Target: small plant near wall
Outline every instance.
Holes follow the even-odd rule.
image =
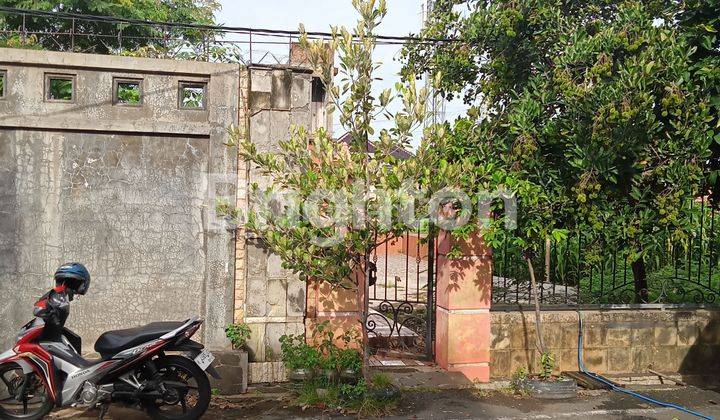
[[[539,377],[543,380],[551,380],[553,377],[553,371],[555,367],[555,356],[551,352],[547,352],[542,353],[540,357],[540,370]]]
[[[513,374],[510,383],[510,389],[514,394],[523,395],[528,395],[528,386],[527,382],[528,378],[528,372],[526,368],[520,366]]]
[[[377,373],[371,376],[371,380],[367,382],[363,379],[354,384],[328,384],[320,378],[303,383],[297,393],[295,401],[296,405],[304,408],[313,407],[324,409],[336,410],[346,414],[353,414],[363,417],[380,417],[390,414],[397,402],[399,393],[387,375],[381,373]]]
[[[321,354],[319,350],[307,344],[306,339],[304,334],[296,335],[291,334],[289,335],[284,335],[280,337],[282,359],[288,372],[288,379],[299,382],[311,380],[315,375],[315,371],[320,367],[321,359]]]
[[[572,379],[559,376],[553,374],[556,367],[556,362],[555,355],[547,350],[541,353],[539,361],[540,369],[537,374],[530,375],[525,368],[521,368],[516,371],[511,380],[510,387],[515,394],[522,395],[529,395],[536,398],[547,399],[556,399],[571,398],[575,396],[577,391],[577,387],[576,382]]]
[[[334,332],[329,330],[330,323],[326,321],[317,326],[312,336],[312,341],[317,347],[321,354],[321,367],[325,376],[334,380],[341,378],[345,380],[356,380],[362,369],[362,354],[358,349],[361,343],[359,335],[356,331],[347,331],[337,338]]]
[[[248,325],[244,323],[233,323],[235,324],[230,324],[225,328],[225,332],[226,336],[231,342],[234,349],[241,350],[247,350],[247,342],[251,336],[251,331]]]
[[[228,363],[227,366],[233,366],[222,373],[223,377],[230,377],[233,384],[223,391],[229,394],[237,394],[247,392],[248,372],[250,350],[248,347],[248,341],[251,337],[251,330],[247,324],[243,323],[234,323],[226,325],[225,334],[235,351],[232,358],[232,365]]]
[[[283,362],[288,370],[288,377],[296,383],[295,392],[295,404],[301,407],[313,407],[369,416],[379,416],[388,413],[397,400],[398,391],[386,374],[374,374],[368,382],[361,378],[363,359],[359,346],[358,332],[346,332],[338,337],[329,328],[329,322],[324,322],[317,326],[308,340],[305,335],[288,335],[280,337]]]
[[[360,375],[362,368],[362,356],[358,350],[352,349],[343,349],[339,351],[338,359],[338,363],[340,371],[340,378],[346,380],[351,380],[355,379]]]
[[[318,347],[321,354],[321,359],[320,366],[323,371],[323,374],[330,379],[335,378],[338,368],[339,354],[340,350],[335,344],[335,339],[334,332],[327,330],[329,322],[325,321],[317,326],[313,333],[312,340]]]

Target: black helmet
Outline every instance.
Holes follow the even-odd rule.
[[[56,286],[63,285],[72,291],[77,294],[83,295],[88,291],[90,283],[90,275],[88,270],[80,263],[73,262],[64,264],[57,269],[54,276]]]

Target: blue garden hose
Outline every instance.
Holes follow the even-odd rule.
[[[578,341],[578,366],[581,372],[609,386],[612,390],[626,394],[647,402],[664,407],[671,408],[690,414],[703,419],[711,420],[714,418],[689,409],[679,405],[661,401],[652,398],[620,387],[603,377],[595,373],[587,371],[584,365],[582,353],[583,349],[583,326],[582,313],[577,309],[579,322]]]

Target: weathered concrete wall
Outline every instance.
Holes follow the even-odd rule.
[[[235,151],[223,145],[227,140],[226,127],[238,120],[239,67],[234,65],[201,63],[6,49],[0,49],[0,69],[7,71],[7,96],[0,100],[0,297],[0,343],[5,348],[21,324],[31,318],[33,302],[52,286],[52,272],[62,261],[80,261],[89,268],[93,279],[89,294],[73,302],[68,326],[82,334],[85,350],[91,350],[96,337],[105,330],[129,327],[153,321],[182,319],[197,314],[207,319],[201,337],[212,349],[229,346],[222,329],[233,317],[234,237],[220,225],[213,226],[214,199],[217,193],[235,199],[237,161]],[[76,97],[73,103],[48,102],[44,98],[44,78],[47,73],[72,74],[76,79]],[[114,106],[112,99],[113,77],[143,78],[144,101],[141,107]],[[207,82],[207,106],[205,110],[178,110],[178,85],[181,80]]]
[[[245,303],[242,309],[244,320],[251,327],[250,358],[250,382],[270,382],[284,379],[284,370],[277,362],[280,358],[279,337],[285,334],[302,334],[304,330],[304,321],[306,294],[306,284],[281,267],[281,258],[268,252],[260,238],[251,237],[242,241],[246,247],[246,269]],[[307,70],[295,68],[250,68],[249,109],[249,138],[256,144],[259,151],[276,151],[280,140],[288,139],[292,125],[312,126],[311,88],[312,74]],[[260,175],[252,166],[248,171],[248,182],[267,186],[270,180]]]
[[[633,310],[605,310],[583,311],[584,353],[584,363],[589,370],[601,373],[617,374],[624,373],[647,373],[648,367],[661,372],[677,372],[687,374],[702,374],[716,371],[720,365],[720,311],[715,310],[651,309]],[[491,376],[495,378],[508,378],[521,367],[531,368],[534,373],[538,371],[539,355],[536,349],[536,333],[534,312],[492,312]],[[557,371],[577,371],[578,313],[573,311],[543,311],[542,316],[544,341],[550,351],[556,355]]]

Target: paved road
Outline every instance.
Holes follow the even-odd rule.
[[[575,399],[558,401],[542,401],[531,398],[520,398],[498,392],[488,393],[466,390],[457,390],[438,393],[422,393],[416,398],[408,398],[393,418],[446,419],[483,418],[506,419],[545,419],[586,418],[603,419],[607,418],[642,419],[690,419],[695,417],[673,410],[650,405],[627,395],[604,391],[585,391]],[[651,397],[687,406],[720,419],[720,407],[714,403],[720,403],[720,396],[717,392],[692,388],[675,388],[660,391],[654,390],[641,390]]]
[[[412,418],[421,419],[559,419],[570,418],[615,419],[690,419],[694,417],[675,410],[656,407],[625,395],[603,391],[582,392],[576,399],[550,402],[512,396],[501,392],[485,392],[474,390],[444,390],[435,392],[422,391],[406,392],[397,408],[389,418],[400,419]],[[355,418],[355,416],[345,416],[314,409],[303,410],[290,406],[287,397],[279,395],[271,396],[266,395],[257,397],[246,396],[231,402],[216,398],[211,409],[204,418],[211,419],[257,418],[261,419],[318,418]],[[660,390],[655,389],[635,388],[654,398],[684,405],[715,418],[720,418],[720,396],[718,392],[691,387],[669,387]],[[133,420],[148,419],[142,412],[126,408],[113,407],[106,419],[124,419]],[[77,410],[66,409],[52,413],[54,418],[97,418],[97,412],[90,412],[80,416]]]

